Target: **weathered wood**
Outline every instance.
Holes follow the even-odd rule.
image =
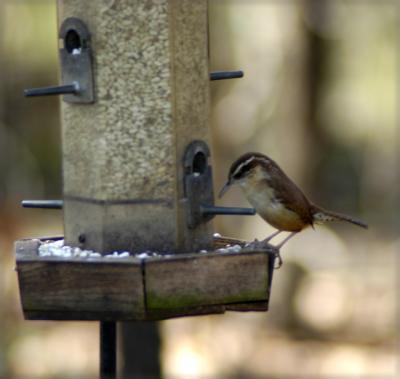
[[[190,307],[257,301],[266,299],[268,290],[268,255],[263,252],[252,251],[240,253],[226,253],[190,254],[183,257],[175,257],[168,259],[148,259],[145,266],[146,278],[146,291],[147,309],[156,311],[166,309],[178,309],[183,306]]]
[[[228,311],[247,312],[254,311],[268,311],[269,295],[268,293],[267,300],[263,301],[257,301],[239,304],[229,304],[224,308]]]
[[[264,250],[256,251],[243,249],[240,253],[224,253],[218,252],[181,254],[140,259],[134,257],[114,259],[98,258],[72,258],[42,257],[38,256],[38,248],[40,243],[38,239],[17,241],[16,246],[16,258],[22,305],[26,319],[81,320],[157,320],[184,316],[223,313],[228,310],[241,311],[267,311],[272,277],[274,254],[274,250]],[[237,242],[237,240],[220,239],[224,241]],[[217,246],[221,246],[217,239]]]
[[[144,293],[141,263],[139,259],[131,258],[127,260],[110,261],[103,258],[75,258],[71,259],[51,257],[42,258],[37,256],[38,241],[20,241],[16,243],[17,269],[22,305],[26,319],[83,319],[87,320],[128,319],[139,319],[144,317]]]

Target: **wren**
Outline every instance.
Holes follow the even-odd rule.
[[[278,234],[284,231],[291,232],[279,245],[275,246],[278,250],[291,238],[306,227],[331,221],[345,221],[364,228],[369,227],[364,222],[346,215],[326,210],[312,203],[299,188],[284,172],[275,161],[263,154],[251,152],[241,156],[231,165],[227,182],[221,190],[219,196],[220,198],[233,184],[238,184],[242,189],[247,199],[261,217],[272,226],[278,230],[262,241],[256,241],[258,246],[265,244]],[[283,263],[278,253],[279,266]]]

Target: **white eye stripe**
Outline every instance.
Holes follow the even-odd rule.
[[[254,157],[256,156],[253,156],[251,157],[239,165],[236,169],[232,174],[232,176],[234,176],[238,174],[242,169],[243,167],[247,165],[256,158]]]
[[[253,161],[253,160],[258,161],[265,164],[269,164],[270,162],[271,161],[267,158],[257,156],[253,156],[251,157],[239,165],[232,174],[232,177],[236,176],[242,169]]]

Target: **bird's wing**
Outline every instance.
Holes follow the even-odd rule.
[[[282,171],[280,176],[281,180],[277,181],[270,181],[269,184],[274,190],[275,194],[278,198],[277,200],[281,202],[286,208],[291,210],[299,215],[304,222],[311,225],[313,224],[313,219],[309,202],[303,193],[291,179]]]

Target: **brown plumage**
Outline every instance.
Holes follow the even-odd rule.
[[[367,229],[367,224],[352,217],[323,209],[309,201],[303,193],[297,186],[272,159],[260,153],[249,152],[243,155],[236,160],[231,166],[228,177],[228,181],[220,192],[221,197],[231,185],[238,184],[242,189],[247,199],[261,217],[279,231],[263,241],[267,241],[282,231],[288,231],[293,233],[278,246],[279,248],[290,238],[296,233],[308,226],[312,226],[316,223],[323,223],[329,221],[345,221]]]

